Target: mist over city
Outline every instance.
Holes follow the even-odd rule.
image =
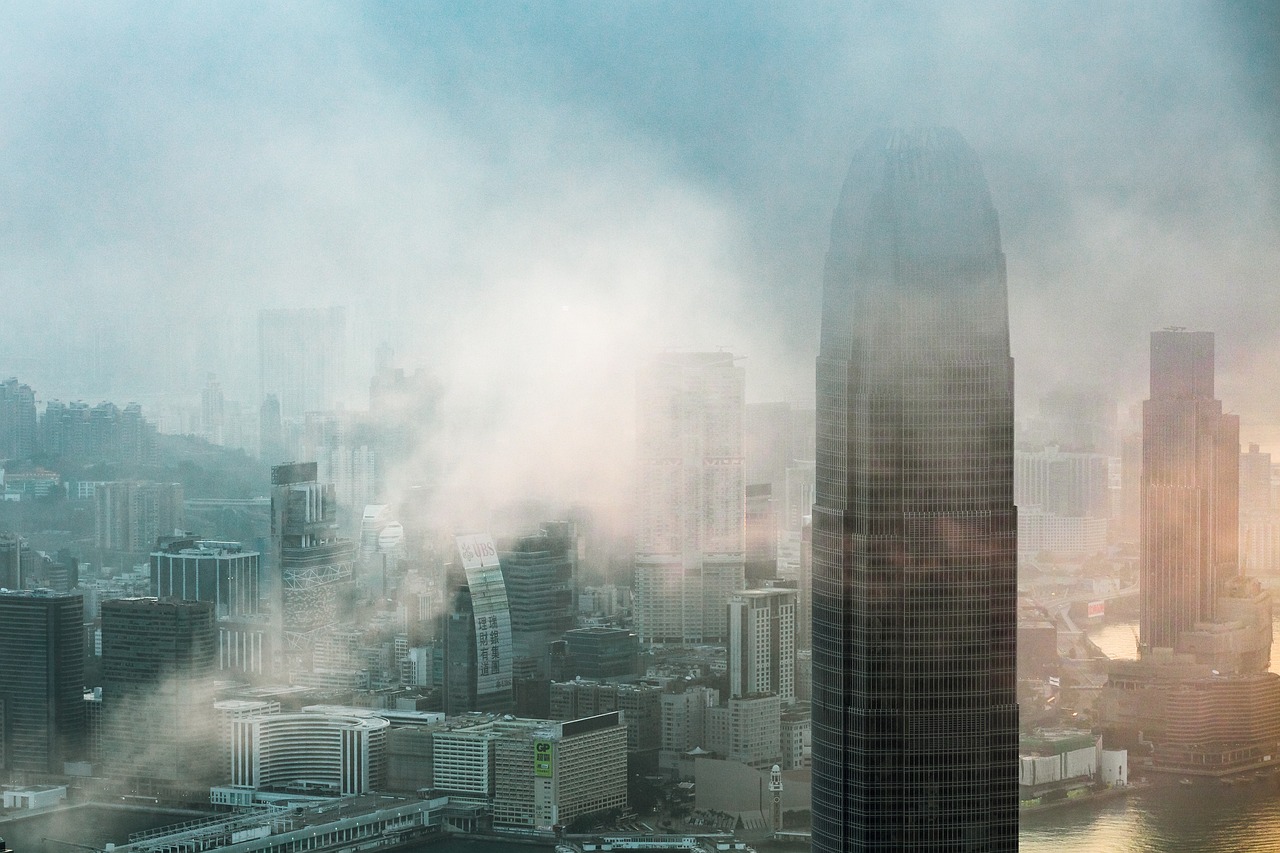
[[[311,832],[321,853],[380,837],[388,847],[579,852],[610,833],[791,849],[1123,850],[1150,831],[1183,853],[1280,845],[1272,752],[1280,747],[1280,676],[1273,672],[1271,591],[1280,571],[1280,211],[1280,15],[1271,3],[1216,3],[493,3],[27,5],[0,12],[0,494],[0,835],[15,853],[71,847],[285,853]],[[843,733],[857,731],[893,758],[862,765]],[[1188,801],[1231,800],[1195,826],[1178,823]],[[980,746],[941,743],[938,729],[988,732]],[[890,706],[900,742],[866,721]],[[314,765],[280,745],[305,741]]]

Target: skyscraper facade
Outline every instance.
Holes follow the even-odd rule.
[[[0,591],[0,770],[63,774],[65,762],[84,760],[85,736],[83,598],[78,594],[54,594],[44,590],[33,592]]]
[[[338,535],[337,509],[334,485],[317,483],[317,464],[312,462],[272,466],[272,509],[271,524],[273,563],[278,574],[269,585],[275,615],[278,620],[285,666],[291,670],[308,669],[317,637],[334,630],[350,606],[357,544]]]
[[[553,523],[543,525],[542,533],[518,538],[499,554],[501,573],[509,601],[515,677],[546,677],[548,648],[574,626],[573,585],[577,559],[577,537],[571,522]]]
[[[1193,629],[1197,622],[1215,622],[1219,591],[1227,579],[1238,575],[1239,416],[1223,413],[1222,403],[1214,397],[1214,337],[1212,332],[1167,329],[1151,333],[1150,398],[1143,403],[1143,431],[1140,652],[1176,646],[1180,635]]]
[[[978,158],[955,131],[941,129],[873,134],[854,159],[834,218],[825,276],[820,355],[817,364],[817,461],[813,532],[813,849],[817,851],[1011,851],[1017,848],[1016,515],[1013,500],[1013,364],[1009,354],[1005,267],[996,215]]]
[[[220,764],[216,737],[201,727],[210,717],[216,695],[217,633],[213,602],[147,598],[126,598],[102,602],[102,669],[105,724],[104,743],[113,775],[159,781],[208,784]]]
[[[635,624],[643,642],[701,643],[722,641],[727,633],[726,604],[730,595],[744,587],[745,543],[745,488],[743,450],[744,372],[731,353],[663,353],[641,370],[638,385],[638,417],[639,519],[635,563]]]
[[[445,711],[450,714],[478,711],[508,713],[513,710],[513,671],[512,612],[495,542],[490,534],[472,534],[456,537],[458,557],[449,567],[449,585],[452,599],[445,629]]]

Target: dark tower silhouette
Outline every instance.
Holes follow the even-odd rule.
[[[1009,353],[1005,265],[994,207],[977,157],[956,131],[878,132],[853,160],[834,218],[824,284],[821,348],[817,364],[817,459],[813,533],[813,850],[820,851],[1012,851],[1017,849],[1016,516],[1013,501],[1013,364]]]
[[[85,732],[83,597],[79,594],[58,594],[47,591],[4,591],[0,591],[0,770],[60,774],[64,772],[64,763],[84,760]]]

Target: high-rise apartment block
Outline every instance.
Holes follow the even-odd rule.
[[[1242,573],[1256,577],[1268,577],[1280,574],[1280,514],[1273,498],[1271,454],[1262,452],[1257,444],[1250,444],[1248,452],[1240,455],[1240,560]]]
[[[1013,365],[1009,350],[1006,279],[997,218],[978,158],[956,131],[941,129],[876,133],[853,160],[834,218],[824,284],[820,354],[817,363],[817,487],[813,518],[813,851],[952,850],[1015,851],[1018,843],[1018,714],[1015,695],[1016,593],[1016,513],[1013,501]]]
[[[0,382],[0,461],[29,459],[35,454],[38,444],[37,418],[34,393],[30,386],[20,383],[15,378]]]
[[[365,506],[376,501],[378,488],[378,455],[369,435],[350,414],[330,412],[307,412],[303,419],[302,442],[301,446],[303,458],[317,460],[317,480],[333,484],[338,503],[350,512],[358,512]]]
[[[700,686],[689,686],[678,692],[664,693],[660,696],[661,724],[661,748],[659,756],[659,765],[662,770],[679,774],[681,770],[681,759],[692,750],[706,750],[706,728],[708,714],[719,705],[719,693],[714,688]]]
[[[301,420],[307,412],[332,410],[343,388],[344,379],[346,326],[345,308],[339,307],[324,308],[263,309],[259,314],[260,396],[275,395],[279,401],[284,420]]]
[[[267,394],[262,401],[260,412],[259,458],[268,463],[273,465],[284,461],[287,457],[279,397],[275,394]]]
[[[214,375],[210,374],[201,395],[201,419],[200,423],[201,435],[209,442],[216,445],[226,444],[227,430],[227,407],[221,384]]]
[[[1030,554],[1046,551],[1074,555],[1090,555],[1106,549],[1111,509],[1108,458],[1100,453],[1062,451],[1056,444],[1034,451],[1020,450],[1015,453],[1014,498],[1019,512],[1018,546],[1020,551]]]
[[[63,774],[64,764],[85,759],[85,733],[83,600],[79,594],[51,594],[46,591],[28,592],[0,591],[0,770]]]
[[[635,621],[642,643],[698,643],[723,641],[727,631],[725,606],[731,594],[744,587],[745,542],[744,537],[745,488],[743,454],[744,372],[731,353],[664,353],[641,369],[638,385],[639,524],[635,562]]]
[[[178,483],[132,482],[98,483],[94,492],[96,544],[101,551],[143,556],[153,549],[161,536],[170,536],[185,526],[185,515],[182,484]]]
[[[91,407],[82,402],[63,403],[58,401],[49,401],[40,419],[40,448],[45,455],[83,463],[120,462],[128,464],[150,464],[155,458],[156,426],[143,417],[139,403],[129,403],[123,410],[108,401]]]
[[[729,632],[727,665],[730,697],[737,698],[757,694],[771,694],[788,704],[795,701],[795,691],[797,592],[791,589],[775,588],[738,592],[729,601]]]

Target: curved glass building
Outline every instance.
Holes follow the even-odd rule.
[[[817,365],[817,462],[813,533],[813,850],[818,851],[1011,851],[1017,849],[1016,517],[1013,499],[1013,364],[1009,350],[1005,266],[994,207],[977,157],[957,132],[944,129],[881,132],[868,139],[852,163],[834,218],[825,275],[820,354]]]

